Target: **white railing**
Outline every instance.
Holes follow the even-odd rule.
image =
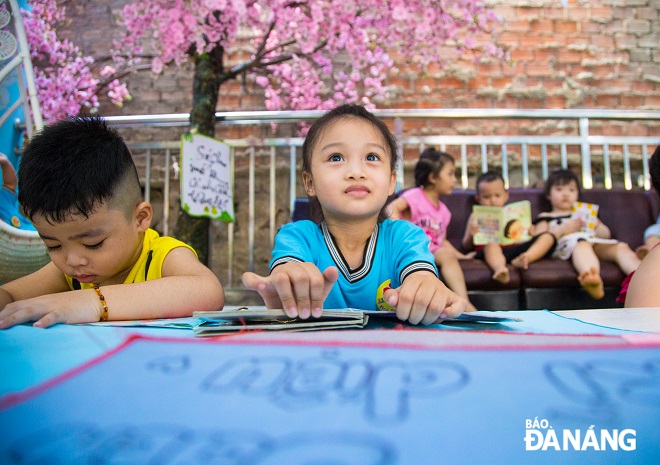
[[[538,169],[543,180],[552,166],[568,167],[571,162],[580,163],[584,188],[588,189],[600,184],[608,190],[619,184],[626,189],[638,188],[650,189],[647,158],[660,143],[660,111],[576,110],[553,110],[439,109],[435,110],[375,110],[375,114],[390,123],[400,145],[400,155],[405,151],[420,152],[424,147],[433,145],[457,156],[461,188],[468,189],[469,177],[494,167],[500,169],[509,187],[512,168],[520,173],[520,183],[516,187],[529,187],[531,169]],[[287,165],[289,173],[288,211],[292,214],[296,199],[298,154],[304,138],[302,137],[223,139],[231,148],[231,174],[235,172],[236,159],[247,161],[248,195],[247,236],[248,269],[254,270],[256,207],[255,196],[257,159],[268,166],[269,199],[268,212],[269,236],[271,246],[277,229],[276,174],[278,163]],[[578,129],[578,135],[447,135],[403,136],[403,124],[409,119],[488,120],[556,120],[571,121]],[[145,199],[150,200],[155,165],[163,170],[162,182],[163,196],[163,233],[167,235],[171,207],[169,201],[172,173],[177,168],[180,141],[134,142],[127,140],[135,157],[144,157],[145,175]],[[324,113],[319,111],[246,112],[216,112],[217,125],[263,125],[275,123],[311,121]],[[188,114],[171,114],[167,115],[108,117],[109,123],[118,128],[135,128],[185,126],[189,125]],[[605,136],[589,134],[591,120],[642,122],[658,132],[659,136]],[[234,224],[227,224],[227,279],[222,281],[230,288],[234,283]],[[593,168],[596,164],[602,171],[602,178],[595,183]],[[400,163],[398,175],[398,189],[403,186],[403,167]],[[621,173],[621,179],[615,182],[614,172]],[[530,157],[532,150],[537,156]]]

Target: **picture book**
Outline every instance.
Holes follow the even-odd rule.
[[[572,211],[571,218],[579,218],[583,220],[584,224],[580,232],[587,233],[591,235],[595,235],[595,231],[599,207],[598,205],[585,202],[576,202],[572,207]]]
[[[484,245],[490,242],[497,242],[503,245],[508,245],[523,242],[530,239],[529,230],[531,223],[531,203],[527,200],[523,200],[506,205],[502,207],[477,205],[473,206],[473,218],[478,228],[478,232],[474,234],[473,241],[475,245]]]
[[[258,330],[263,331],[307,331],[337,329],[359,329],[365,327],[371,317],[394,320],[400,323],[394,311],[364,310],[351,308],[343,309],[324,309],[321,317],[305,319],[287,317],[282,309],[267,309],[263,307],[239,307],[216,311],[198,311],[193,313],[193,317],[197,319],[197,323],[192,328],[196,336],[214,336],[233,333]],[[454,318],[443,320],[442,323],[501,323],[521,320],[513,318],[494,316],[481,312],[473,312],[460,315]]]

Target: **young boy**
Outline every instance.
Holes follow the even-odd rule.
[[[45,328],[57,323],[84,323],[97,321],[177,317],[190,316],[194,310],[217,310],[224,305],[224,290],[215,275],[198,260],[191,247],[172,238],[159,236],[150,226],[152,218],[152,206],[143,201],[137,171],[131,155],[122,138],[101,119],[74,118],[47,127],[30,141],[24,151],[19,170],[19,202],[25,215],[33,224],[48,248],[52,262],[41,269],[29,275],[0,286],[0,330],[26,321],[35,321],[34,326]]]
[[[527,269],[529,264],[550,255],[556,243],[555,237],[547,231],[533,237],[530,241],[503,246],[495,242],[491,242],[478,249],[475,258],[484,259],[493,272],[493,279],[504,284],[510,280],[509,271],[506,263],[510,263],[517,268]],[[474,198],[479,205],[503,207],[507,202],[510,196],[505,188],[504,179],[500,174],[490,171],[479,176],[476,185],[477,194]],[[473,238],[477,231],[477,226],[470,214],[462,242],[463,247],[467,250],[475,249]],[[508,232],[507,237],[511,236],[512,232]]]

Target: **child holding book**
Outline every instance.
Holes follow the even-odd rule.
[[[302,149],[302,180],[311,202],[318,203],[323,218],[320,224],[305,220],[284,225],[276,236],[269,276],[260,276],[251,272],[244,273],[242,279],[246,287],[258,291],[268,308],[282,308],[289,317],[320,317],[323,308],[358,308],[368,310],[395,308],[398,318],[414,324],[431,324],[438,320],[457,316],[465,310],[467,302],[449,290],[438,278],[425,234],[421,229],[407,222],[387,220],[381,211],[395,187],[396,141],[385,124],[364,108],[356,105],[342,105],[322,116],[310,127]]]
[[[0,153],[0,169],[2,172],[2,186],[0,189],[0,219],[15,228],[26,230],[36,231],[33,226],[20,212],[16,192],[17,184],[16,172],[11,162],[5,154]]]
[[[474,235],[479,231],[473,213],[468,219],[462,243],[463,247],[467,250],[477,250],[476,258],[484,260],[493,272],[492,278],[497,281],[506,284],[510,279],[507,263],[512,264],[515,268],[527,269],[529,264],[551,255],[556,243],[555,237],[547,231],[543,231],[524,242],[519,242],[522,235],[522,223],[518,220],[511,220],[505,228],[505,236],[511,238],[515,235],[518,240],[517,243],[502,246],[497,242],[492,241],[482,246],[474,246]],[[509,198],[509,194],[505,187],[504,178],[498,173],[489,170],[477,177],[475,201],[480,205],[487,206],[504,207]],[[533,227],[530,232],[534,232]]]
[[[545,194],[551,205],[551,211],[540,214],[535,221],[535,232],[550,231],[557,239],[557,245],[553,253],[553,257],[565,260],[571,259],[572,263],[578,274],[578,283],[595,299],[601,299],[604,295],[604,287],[600,272],[600,259],[615,262],[627,276],[631,273],[640,265],[640,260],[628,244],[618,241],[611,243],[590,242],[592,237],[604,239],[611,239],[610,229],[597,218],[593,233],[580,232],[584,225],[582,220],[572,217],[572,207],[578,201],[580,193],[580,183],[576,174],[569,170],[561,169],[551,173],[546,182],[545,189]]]
[[[430,241],[429,247],[439,268],[443,279],[447,286],[463,298],[468,299],[467,288],[459,259],[465,259],[469,257],[459,252],[446,238],[447,229],[451,220],[451,213],[445,204],[439,199],[439,195],[450,195],[456,182],[454,160],[452,156],[444,152],[429,148],[422,153],[414,169],[415,187],[404,191],[388,205],[387,210],[391,219],[405,219],[419,226],[424,230]],[[472,304],[468,304],[469,311],[477,310]]]
[[[57,323],[87,323],[102,320],[123,320],[190,316],[194,310],[217,310],[224,305],[223,288],[214,274],[198,260],[194,251],[187,244],[168,237],[161,237],[151,228],[152,206],[143,201],[137,171],[131,155],[122,138],[101,119],[73,118],[47,127],[32,139],[24,150],[18,174],[18,200],[26,217],[31,221],[48,248],[51,262],[36,272],[0,286],[0,330],[28,321],[35,321],[34,326],[44,328]]]
[[[654,245],[649,244],[649,239],[645,237],[647,244],[651,245],[650,249],[635,272],[631,276],[628,288],[623,290],[625,302],[625,307],[656,307],[660,306],[660,287],[658,287],[658,270],[660,270],[660,237],[649,235],[659,239]],[[660,193],[660,146],[658,146],[651,157],[649,164],[649,168],[652,184],[656,192]]]

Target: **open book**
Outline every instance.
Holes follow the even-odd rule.
[[[194,312],[193,317],[198,319],[198,323],[193,328],[196,336],[213,336],[244,331],[260,330],[269,331],[307,331],[351,328],[355,329],[362,328],[366,325],[370,317],[384,318],[399,321],[394,311],[364,310],[350,308],[346,309],[324,310],[320,318],[301,319],[288,317],[283,310],[260,307],[251,308],[242,307],[235,310],[209,311]],[[490,316],[479,312],[474,312],[463,314],[455,318],[444,320],[443,323],[488,323],[495,324],[520,320],[514,318]]]
[[[505,245],[513,244],[523,242],[530,239],[529,230],[531,223],[531,205],[530,201],[524,200],[506,205],[502,207],[477,205],[473,206],[473,219],[476,223],[478,228],[478,233],[474,234],[473,241],[475,245],[484,245],[490,242],[495,242]]]

